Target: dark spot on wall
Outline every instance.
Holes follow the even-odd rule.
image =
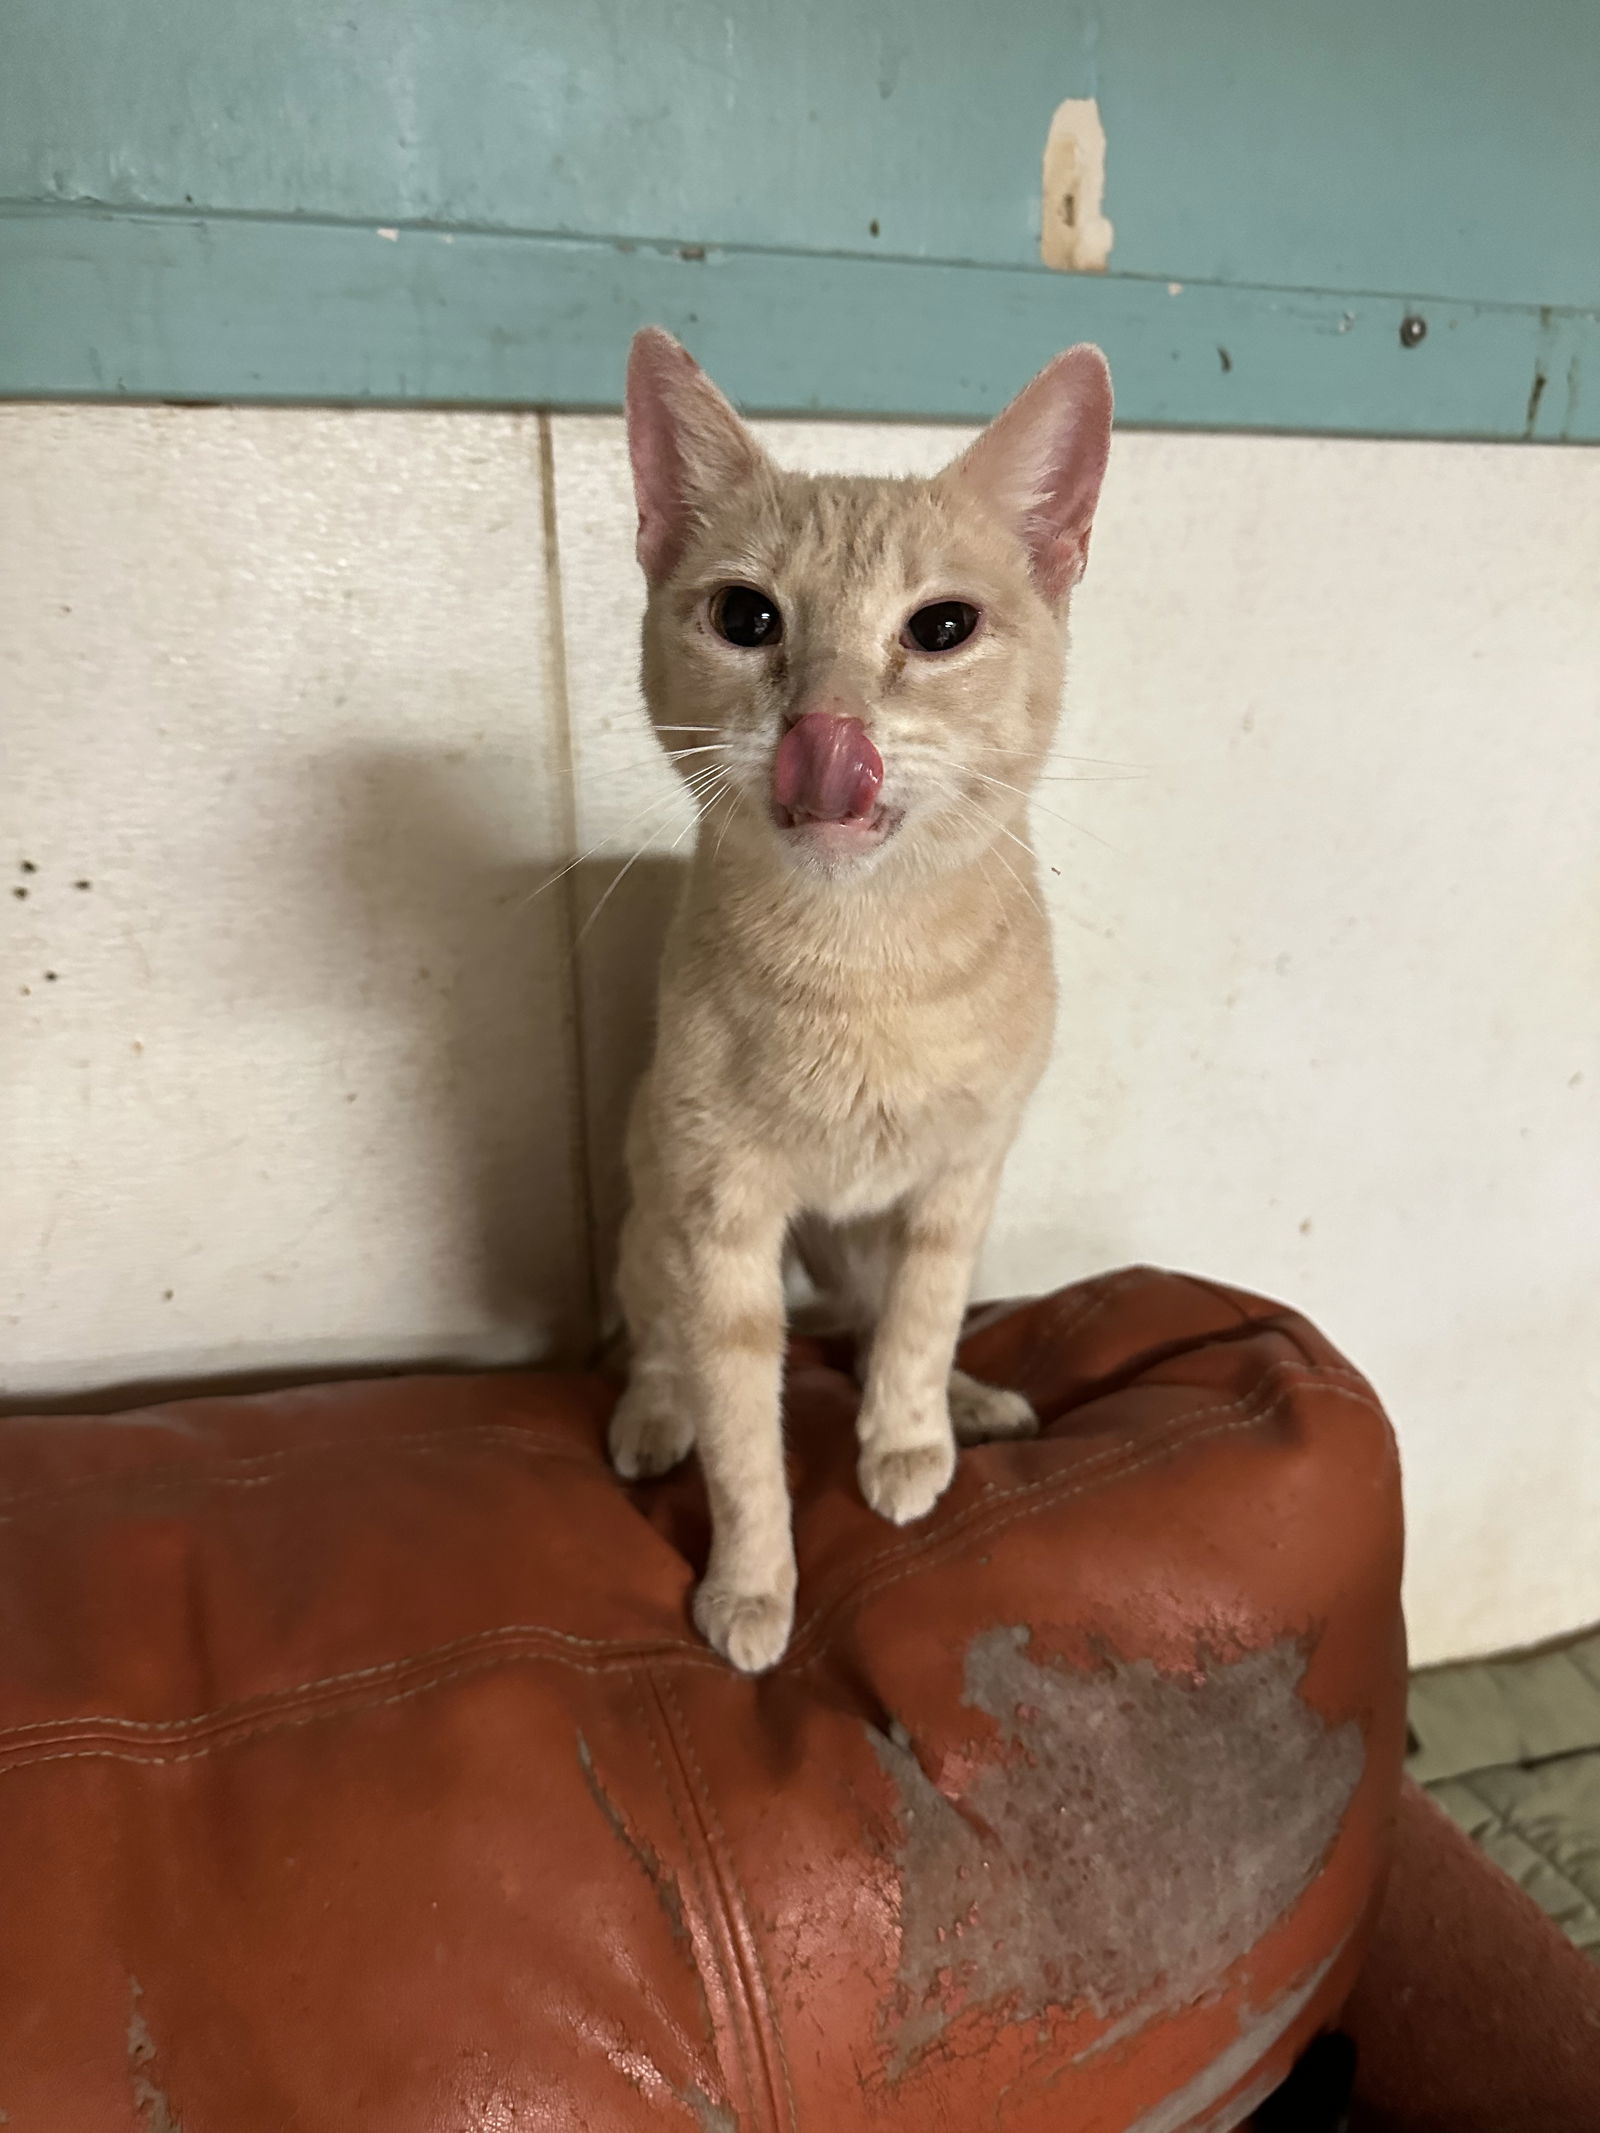
[[[162,1291],[162,1301],[170,1301],[174,1299],[175,1291],[169,1288]]]
[[[88,891],[92,889],[92,882],[88,879],[77,879],[73,885],[76,891]]]
[[[29,893],[28,889],[24,886],[19,885],[13,888],[12,893],[15,899],[26,900]]]
[[[1217,351],[1219,358],[1221,369],[1224,374],[1231,372],[1233,364],[1230,352],[1223,346],[1219,345]]]
[[[43,974],[44,979],[48,982],[53,983],[58,981],[58,974],[53,970],[46,970]]]
[[[877,218],[873,218],[869,224],[869,235],[874,238],[880,237],[880,223]]]
[[[1409,350],[1418,346],[1425,338],[1428,330],[1426,320],[1418,314],[1409,314],[1402,320],[1399,330],[1399,337],[1402,347]]]
[[[1543,369],[1536,369],[1533,379],[1527,404],[1525,420],[1525,434],[1532,434],[1540,406],[1548,381]]]
[[[1307,1653],[1295,1640],[1224,1663],[1200,1654],[1193,1672],[1172,1677],[1145,1660],[1109,1663],[1091,1673],[1030,1658],[1025,1627],[991,1629],[968,1647],[964,1701],[994,1725],[951,1765],[962,1772],[957,1793],[939,1788],[907,1745],[875,1731],[872,1744],[900,1799],[900,1952],[896,1989],[879,2014],[892,2079],[898,2079],[959,2021],[1036,2022],[1055,2009],[1110,2021],[1099,2050],[1199,1996],[1296,1905],[1327,1857],[1366,1762],[1356,1725],[1330,1726],[1299,1694]]]
[[[706,257],[706,247],[701,244],[686,244],[678,247],[678,256],[683,260],[691,262],[703,261]]]
[[[35,863],[27,859],[23,859],[20,863],[20,871],[25,874],[30,875],[37,873],[38,869]]]

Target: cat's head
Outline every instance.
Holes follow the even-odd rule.
[[[644,688],[659,735],[701,803],[796,864],[831,877],[894,864],[946,866],[977,854],[1014,822],[1050,745],[1059,710],[1068,599],[1083,570],[1109,446],[1112,406],[1109,370],[1098,349],[1080,345],[1055,358],[958,459],[931,480],[810,476],[779,470],[688,352],[664,332],[650,328],[635,337],[628,370],[627,423],[639,517],[638,555],[650,588],[644,630]]]

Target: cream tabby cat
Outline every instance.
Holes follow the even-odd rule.
[[[627,1144],[632,1201],[621,1248],[619,1293],[631,1345],[631,1378],[610,1430],[613,1463],[628,1478],[663,1472],[698,1446],[714,1518],[711,1560],[693,1609],[702,1634],[740,1669],[759,1672],[781,1657],[792,1625],[796,1579],[780,1425],[785,1245],[793,1245],[863,1351],[859,1479],[867,1503],[897,1524],[925,1515],[951,1480],[956,1443],[1035,1429],[1027,1403],[952,1370],[953,1353],[1000,1168],[1051,1041],[1055,980],[1028,835],[1028,799],[1058,724],[1068,598],[1083,570],[1110,439],[1112,400],[1106,361],[1087,345],[1058,356],[954,464],[932,480],[817,478],[779,471],[689,355],[663,331],[645,330],[631,352],[626,410],[648,600],[643,636],[643,686],[656,730],[698,794],[698,845],[664,958],[655,1059],[634,1103]]]

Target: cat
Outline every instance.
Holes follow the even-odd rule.
[[[1109,448],[1113,399],[1104,355],[1084,344],[1057,356],[955,461],[932,480],[815,477],[779,470],[686,349],[654,327],[631,346],[625,408],[647,598],[641,677],[653,726],[700,808],[696,847],[663,958],[655,1052],[631,1110],[626,1153],[630,1190],[616,1281],[632,1368],[608,1435],[613,1466],[627,1479],[662,1473],[698,1448],[714,1534],[693,1617],[707,1641],[741,1671],[760,1672],[780,1660],[792,1629],[796,1576],[781,1434],[785,1246],[795,1246],[863,1354],[858,1476],[866,1503],[897,1524],[926,1515],[952,1478],[956,1442],[1026,1435],[1038,1427],[1029,1403],[951,1367],[1001,1166],[1051,1045],[1055,998],[1051,946],[1028,835],[1028,799],[1058,726],[1069,596],[1082,573]]]

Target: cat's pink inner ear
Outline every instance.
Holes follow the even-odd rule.
[[[1094,515],[1109,454],[1113,401],[1109,368],[1100,349],[1084,343],[1057,356],[1007,407],[956,462],[950,473],[1014,527],[1028,549],[1035,579],[1047,599],[1059,603],[1081,576],[1086,562]]]
[[[763,459],[758,446],[727,400],[679,343],[660,328],[646,328],[636,335],[630,351],[625,402],[626,424],[638,512],[638,559],[652,584],[666,577],[680,559],[696,524],[711,504],[758,469]]]

